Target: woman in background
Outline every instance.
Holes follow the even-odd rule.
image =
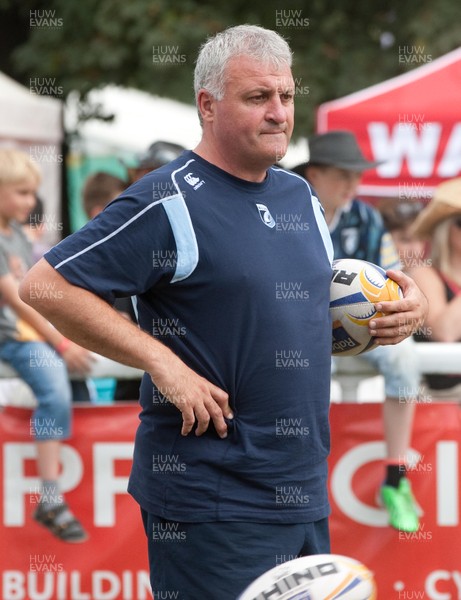
[[[461,342],[461,177],[440,184],[436,189],[433,199],[417,217],[411,229],[411,234],[420,239],[430,240],[430,251],[426,265],[411,270],[410,274],[428,299],[429,309],[426,320],[415,336],[416,341],[427,342]],[[449,374],[429,374],[425,376],[428,394],[435,398],[461,400],[461,367],[459,373]]]

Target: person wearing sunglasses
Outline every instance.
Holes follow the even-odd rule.
[[[409,232],[418,239],[429,240],[430,250],[425,264],[414,269],[409,272],[428,299],[429,310],[423,326],[414,336],[416,341],[429,342],[461,342],[461,177],[443,183],[436,188],[433,198],[417,217]],[[450,374],[426,374],[425,378],[428,394],[433,398],[461,401],[461,367],[458,373]]]

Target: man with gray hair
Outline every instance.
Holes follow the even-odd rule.
[[[294,124],[294,83],[291,71],[291,50],[278,33],[244,24],[217,34],[202,47],[197,62],[194,88],[204,135],[196,148],[136,182],[87,226],[52,249],[22,283],[22,298],[31,303],[29,288],[37,279],[51,283],[62,293],[63,302],[32,301],[66,335],[91,349],[146,371],[141,388],[141,421],[137,434],[129,491],[139,503],[148,540],[153,596],[195,600],[233,600],[256,576],[291,557],[329,552],[327,480],[331,345],[329,310],[332,246],[320,205],[303,179],[273,165],[287,150]],[[382,305],[388,315],[376,320],[374,332],[381,344],[395,343],[409,335],[416,321],[425,314],[425,302],[414,282],[402,274],[396,274],[406,299]],[[139,328],[117,315],[109,305],[119,296],[137,296]]]

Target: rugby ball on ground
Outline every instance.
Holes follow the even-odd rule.
[[[356,560],[345,556],[329,554],[301,557],[281,564],[266,572],[258,578],[239,596],[238,600],[373,600],[377,599],[376,586],[373,575],[363,564]]]
[[[398,300],[404,297],[397,283],[388,277],[382,268],[372,263],[356,259],[340,259],[333,261],[333,273],[330,291],[330,313],[332,320],[332,356],[349,356],[358,355],[373,349],[376,345],[374,337],[370,335],[368,328],[369,320],[383,315],[375,309],[375,303],[382,301]]]

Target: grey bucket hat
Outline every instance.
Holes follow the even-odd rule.
[[[305,169],[309,165],[317,165],[334,166],[343,169],[352,171],[361,172],[375,167],[383,162],[381,161],[369,161],[364,157],[353,133],[348,131],[338,130],[312,136],[308,139],[309,149],[309,161],[297,166],[292,170],[299,173]]]

